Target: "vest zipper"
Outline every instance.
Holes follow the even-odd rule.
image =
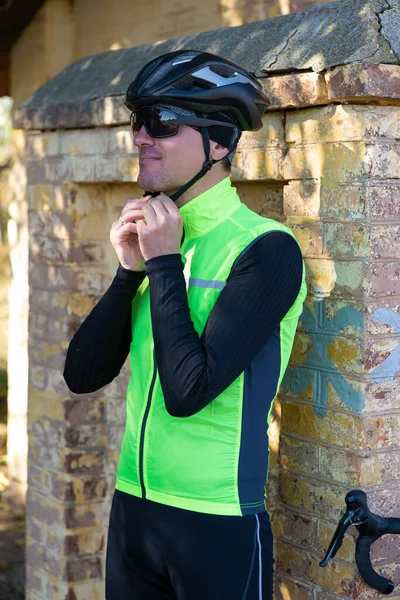
[[[150,409],[153,392],[157,373],[156,359],[155,354],[155,350],[153,347],[153,355],[154,369],[150,387],[149,390],[146,407],[142,423],[141,430],[140,440],[139,455],[139,474],[140,482],[142,493],[142,498],[145,499],[146,497],[146,492],[144,482],[144,441],[146,425]]]

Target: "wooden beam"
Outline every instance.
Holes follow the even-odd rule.
[[[9,60],[9,52],[0,52],[0,97],[10,95],[10,81]]]
[[[45,0],[0,0],[0,52],[8,51],[24,30],[32,19]]]

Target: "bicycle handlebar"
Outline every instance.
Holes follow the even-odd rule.
[[[357,541],[355,556],[357,566],[361,576],[368,585],[384,594],[389,594],[394,590],[394,585],[392,581],[378,574],[373,568],[370,557],[370,549],[372,544],[380,537],[386,534],[400,534],[400,518],[383,518],[371,512],[368,507],[366,494],[361,490],[353,490],[346,495],[345,500],[348,509],[340,520],[332,539],[327,552],[324,558],[320,563],[321,567],[325,567],[329,560],[335,556],[342,543],[345,532],[350,525],[354,525],[360,533],[359,537]]]

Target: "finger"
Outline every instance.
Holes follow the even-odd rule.
[[[137,200],[133,199],[132,200],[128,199],[123,207],[121,211],[121,214],[129,210],[138,210],[142,208],[143,206],[147,204],[148,200],[144,199]]]
[[[169,197],[164,194],[158,197],[158,199],[163,205],[167,213],[173,213],[180,212],[175,203]]]
[[[133,234],[137,234],[137,225],[134,223],[127,223],[116,230],[110,232],[110,238],[117,242],[126,241],[129,237],[129,235]]]
[[[134,204],[138,204],[138,205],[147,203],[151,197],[151,195],[147,195],[147,196],[140,198],[130,198],[132,197],[127,198],[125,202],[125,206]]]
[[[157,216],[153,207],[149,204],[143,206],[142,210],[144,219],[146,225],[154,225],[156,221]]]
[[[142,219],[143,219],[143,215],[142,211],[138,211],[131,214],[127,216],[127,215],[122,216],[122,213],[112,224],[111,229],[116,230],[120,229],[127,223],[136,223]]]
[[[155,198],[148,203],[153,209],[157,217],[158,216],[164,216],[164,217],[168,215],[168,212],[161,199]]]
[[[124,209],[121,213],[120,216],[126,221],[132,221],[141,218],[143,218],[143,213],[142,208],[133,208],[128,210]]]

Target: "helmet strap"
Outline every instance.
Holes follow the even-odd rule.
[[[212,167],[219,160],[214,160],[210,159],[210,141],[207,127],[201,127],[200,130],[202,137],[204,150],[206,159],[201,170],[186,184],[180,188],[173,194],[169,197],[175,202],[191,187],[209,171]]]
[[[175,202],[191,187],[207,173],[211,169],[214,164],[218,162],[223,159],[214,160],[210,158],[210,141],[208,129],[207,127],[199,127],[200,132],[202,136],[204,150],[206,159],[201,170],[187,183],[180,188],[174,193],[169,196]],[[144,192],[144,196],[149,195],[153,197],[157,196],[161,192]],[[236,145],[237,141],[236,139],[229,149],[228,154],[233,150]]]

